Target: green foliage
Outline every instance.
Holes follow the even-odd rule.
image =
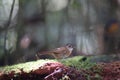
[[[19,0],[20,3],[26,3],[29,2],[27,0]],[[29,0],[29,1],[31,1]]]
[[[79,8],[80,8],[80,2],[79,4],[78,0],[72,0],[71,4],[73,8],[76,8],[74,9]]]

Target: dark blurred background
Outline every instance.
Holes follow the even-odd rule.
[[[42,51],[49,50],[62,46],[66,45],[67,43],[71,43],[75,48],[72,55],[70,56],[83,55],[97,55],[104,54],[108,55],[113,54],[119,55],[120,49],[120,0],[0,0],[0,65],[5,65],[34,60],[36,59],[35,56],[36,51]]]

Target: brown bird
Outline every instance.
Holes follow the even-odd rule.
[[[38,59],[40,58],[37,56],[42,55],[48,54],[53,56],[54,58],[59,59],[65,58],[70,56],[73,50],[73,48],[71,44],[68,44],[65,46],[54,49],[50,51],[38,52],[36,55],[37,59]]]

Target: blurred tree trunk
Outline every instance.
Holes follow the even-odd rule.
[[[39,31],[38,29],[39,34],[33,31],[32,30],[33,30],[32,26],[36,26],[34,24],[33,22],[25,24],[24,26],[29,26],[25,29],[25,35],[26,33],[26,32],[30,34],[32,38],[34,36],[33,42],[34,41],[40,43],[38,44],[45,43],[38,47],[40,47],[41,50],[44,44],[45,46],[46,44],[46,48],[48,47],[49,49],[64,45],[68,43],[73,43],[71,44],[76,45],[76,49],[79,55],[80,54],[91,55],[95,54],[96,55],[102,53],[103,53],[104,48],[103,37],[103,24],[105,24],[101,21],[105,20],[106,21],[104,18],[104,16],[105,18],[108,12],[107,9],[109,8],[109,5],[107,1],[100,1],[96,2],[96,0],[69,0],[71,1],[65,0],[61,0],[55,1],[57,0],[48,1],[50,0],[43,1],[39,1],[40,6],[36,3],[31,0],[29,3],[29,5],[27,5],[28,3],[25,4],[23,8],[24,9],[23,12],[24,12],[23,16],[25,19],[28,18],[27,20],[31,19],[32,18],[36,16],[34,15],[41,12],[42,17],[44,17],[44,27],[39,25],[35,23],[37,27],[38,25],[39,27]],[[35,5],[36,4],[36,7],[33,7],[33,11],[24,11],[27,10],[28,8],[32,8],[31,6]],[[106,12],[105,14],[101,13],[105,11]],[[41,21],[37,22],[41,24]],[[27,31],[30,30],[29,28],[31,28],[31,30],[32,31]],[[36,29],[38,28],[34,27],[34,29]],[[40,36],[44,36],[45,37],[40,37]],[[59,5],[58,3],[59,1]],[[106,7],[107,5],[108,7]],[[39,14],[38,16],[40,16]],[[43,3],[45,4],[42,4]],[[31,27],[30,26],[31,24]],[[41,31],[42,30],[44,31]],[[44,39],[41,39],[42,38]]]

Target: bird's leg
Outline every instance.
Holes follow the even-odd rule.
[[[40,59],[38,55],[39,54],[35,54],[36,60],[39,60]]]

